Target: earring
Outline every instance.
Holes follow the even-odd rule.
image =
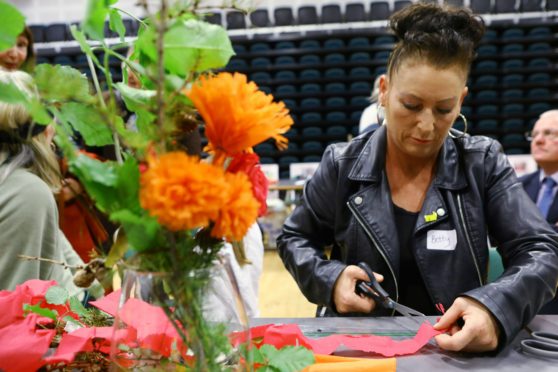
[[[464,128],[463,131],[460,131],[456,129],[452,128],[450,128],[450,130],[448,133],[448,135],[452,138],[456,139],[464,137],[467,134],[468,124],[466,117],[461,113],[458,114],[458,115],[462,120],[464,124]],[[455,135],[451,132],[454,131],[460,133],[459,135]]]
[[[378,103],[377,106],[376,114],[377,124],[381,126],[382,125],[384,124],[385,116],[385,114],[384,107]]]

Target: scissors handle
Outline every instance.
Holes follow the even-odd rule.
[[[388,309],[393,309],[393,304],[390,298],[388,293],[384,290],[376,279],[374,274],[371,268],[364,262],[360,262],[357,266],[365,271],[369,278],[369,282],[361,281],[357,282],[357,286],[356,291],[359,294],[363,294],[373,298],[374,300],[382,306]]]

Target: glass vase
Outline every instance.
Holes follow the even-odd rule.
[[[233,332],[247,338],[249,329],[246,313],[231,266],[226,258],[222,258],[209,268],[195,270],[185,273],[160,273],[125,270],[123,278],[119,309],[115,318],[111,355],[114,370],[128,369],[142,371],[183,369],[201,371],[245,370],[248,363],[244,360],[240,350],[231,345],[228,335]]]

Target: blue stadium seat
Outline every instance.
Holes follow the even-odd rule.
[[[520,11],[523,12],[538,12],[543,11],[542,2],[541,0],[521,0],[520,3]]]
[[[349,61],[352,62],[367,62],[371,60],[370,55],[369,53],[365,52],[355,52],[357,53],[352,53],[349,58]]]
[[[495,87],[498,83],[498,79],[496,75],[481,75],[475,80],[475,85],[479,87]]]
[[[317,153],[322,153],[324,150],[324,146],[318,141],[307,141],[302,144],[302,151],[306,152],[306,153],[310,152]]]
[[[509,74],[511,75],[507,75],[502,78],[502,84],[505,86],[513,86],[522,84],[524,80],[524,78],[522,74]]]
[[[395,0],[395,1],[393,4],[393,11],[396,12],[412,4],[414,2],[407,0]]]
[[[328,64],[333,64],[344,63],[346,60],[344,55],[340,53],[331,53],[333,54],[329,54],[325,55],[324,60],[325,63]]]
[[[260,68],[267,67],[271,65],[271,63],[269,59],[264,57],[257,57],[252,60],[250,64],[251,64],[251,67],[256,68]]]
[[[353,106],[360,107],[364,108],[370,104],[368,97],[364,96],[356,96],[351,98],[350,103]]]
[[[391,14],[388,2],[386,1],[375,1],[370,3],[370,9],[369,20],[387,20]]]
[[[529,105],[528,109],[528,113],[533,115],[537,115],[537,116],[544,112],[549,110],[552,108],[548,103],[540,102],[541,103],[536,103]]]
[[[344,78],[346,75],[345,70],[340,68],[330,68],[325,71],[324,76],[327,78],[332,78],[330,79],[337,78]]]
[[[501,144],[505,147],[516,146],[523,144],[526,142],[525,137],[520,134],[514,133],[512,134],[506,134],[502,136],[500,140]]]
[[[374,40],[373,45],[377,46],[384,45],[391,45],[395,43],[395,37],[390,35],[384,35],[380,36],[377,36]]]
[[[502,109],[502,114],[507,115],[514,115],[521,114],[524,112],[525,108],[523,104],[515,103],[511,103],[513,104],[505,104]]]
[[[291,142],[288,143],[288,147],[284,151],[285,154],[296,152],[298,152],[300,149],[297,143],[291,141]]]
[[[300,78],[303,79],[319,79],[321,76],[321,74],[319,70],[315,69],[305,69],[300,72]]]
[[[480,100],[494,100],[498,98],[498,93],[494,90],[481,90],[476,94],[475,99]]]
[[[523,98],[523,90],[519,89],[505,89],[502,94],[502,98],[506,100],[515,99],[519,99]]]
[[[484,61],[480,61],[476,64],[475,69],[476,71],[489,70],[494,70],[498,68],[498,62],[494,60],[482,60]]]
[[[303,40],[300,44],[300,48],[303,49],[311,50],[316,49],[320,49],[320,44],[318,40],[315,40],[309,39],[307,40]]]
[[[290,99],[283,99],[283,101],[286,107],[292,110],[293,109],[297,107],[297,105],[296,100]]]
[[[276,44],[274,49],[276,50],[295,49],[296,47],[294,42],[290,41],[281,41]]]
[[[497,105],[482,105],[477,107],[476,112],[479,115],[494,115],[498,114],[499,110]]]
[[[331,5],[326,5],[322,6],[321,11],[321,22],[325,24],[332,23],[339,23],[343,22],[343,19],[340,6],[336,4],[329,4]]]
[[[293,65],[296,63],[294,58],[291,56],[279,56],[274,60],[274,64],[277,66],[278,65]]]
[[[546,42],[539,42],[537,43],[529,44],[527,48],[528,53],[529,52],[537,52],[550,53],[552,52],[552,48],[550,44]]]
[[[275,162],[275,160],[271,157],[260,157],[260,163],[263,164],[274,164]]]
[[[348,45],[349,48],[356,48],[369,47],[370,45],[369,39],[366,37],[354,37],[349,40]]]
[[[34,43],[41,43],[45,41],[45,28],[47,28],[43,25],[30,25],[29,28],[31,32],[33,39]]]
[[[546,73],[534,73],[529,75],[528,76],[526,80],[526,81],[530,83],[546,83],[552,80],[550,74]]]
[[[311,6],[307,5],[305,6],[301,6],[298,10],[298,23],[302,25],[314,24],[318,24],[319,22],[318,17],[317,10],[315,6]]]
[[[227,29],[242,29],[246,28],[246,18],[245,14],[239,11],[229,11],[226,16],[227,25]]]
[[[296,87],[293,85],[288,84],[286,85],[281,85],[276,88],[276,93],[279,94],[291,94],[296,93]]]
[[[267,27],[271,26],[271,23],[267,9],[263,8],[261,9],[256,9],[254,12],[250,13],[250,16],[251,24],[256,27]]]
[[[226,66],[228,70],[235,71],[242,70],[248,68],[248,66],[245,60],[241,59],[231,59],[227,65],[228,66]]]
[[[55,64],[70,66],[74,65],[74,63],[73,59],[66,55],[58,55],[54,57],[53,62]]]
[[[288,7],[279,7],[274,10],[274,14],[275,24],[277,26],[287,26],[295,24],[294,19],[292,8]]]
[[[527,97],[530,98],[548,99],[552,97],[549,89],[545,88],[536,88],[529,90],[527,93]]]
[[[261,85],[260,87],[259,85],[259,90],[260,90],[266,93],[267,94],[272,94],[272,89],[268,86]]]
[[[215,11],[216,12],[209,13],[204,17],[204,21],[211,24],[222,26],[222,22],[223,18],[221,12]]]
[[[336,82],[332,83],[330,83],[326,84],[325,88],[325,92],[332,93],[341,93],[345,92],[346,88],[345,84]]]
[[[332,38],[324,41],[323,46],[326,49],[341,49],[345,47],[345,44],[343,40],[338,38]]]
[[[250,75],[250,79],[257,83],[258,84],[268,84],[271,80],[271,76],[269,73],[265,72],[255,72]]]
[[[253,44],[252,44],[249,49],[251,53],[266,52],[270,50],[270,45],[264,42],[257,42]]]
[[[347,107],[347,102],[345,98],[341,97],[329,97],[331,98],[327,98],[325,103],[326,107],[331,108]]]
[[[304,162],[321,162],[321,156],[317,155],[306,155],[308,156],[304,156],[302,160]]]
[[[374,55],[374,59],[380,61],[387,62],[389,58],[391,52],[386,50],[387,51],[380,51],[375,53]]]
[[[290,141],[291,141],[295,138],[298,137],[298,132],[296,128],[292,128],[292,127],[283,135]]]
[[[528,38],[537,39],[547,38],[551,38],[553,34],[550,27],[546,26],[540,26],[538,27],[534,27],[528,31],[527,36]],[[540,3],[540,0],[534,0],[537,1]],[[521,1],[525,3],[525,0]]]
[[[291,163],[295,163],[300,161],[300,159],[298,157],[290,155],[286,155],[288,156],[281,156],[278,160],[280,167],[284,167],[290,165]]]
[[[498,121],[489,119],[479,120],[475,127],[478,131],[479,130],[486,132],[488,131],[492,131],[496,130],[498,126]]]
[[[470,0],[470,7],[473,11],[474,13],[481,14],[486,14],[491,13],[492,9],[492,5],[490,1],[482,0]]]
[[[326,135],[333,136],[340,138],[346,137],[348,133],[347,128],[343,126],[338,125],[334,125],[327,128],[326,133]]]
[[[524,125],[524,121],[520,119],[514,118],[510,119],[507,119],[503,121],[502,125],[502,129],[507,132],[510,131],[518,131],[523,129]]]
[[[320,107],[321,105],[321,101],[317,98],[304,98],[301,102],[300,107],[305,109],[316,108]]]
[[[307,127],[302,130],[302,136],[305,137],[314,137],[323,135],[323,133],[322,129],[318,127],[310,126],[311,127]]]
[[[364,92],[371,94],[372,90],[372,85],[369,83],[362,81],[358,81],[360,82],[353,82],[350,86],[350,91],[353,92],[363,93]]]
[[[527,67],[532,68],[551,68],[552,66],[552,62],[547,58],[534,58],[536,59],[532,59],[528,62]]]
[[[525,34],[523,28],[513,27],[511,28],[505,29],[502,34],[502,38],[503,40],[518,39],[523,38]]]
[[[322,116],[320,113],[316,112],[306,112],[302,114],[301,119],[302,124],[305,125],[321,124],[323,120],[322,121]]]
[[[349,76],[353,77],[364,78],[369,78],[373,75],[372,74],[369,68],[363,67],[355,67],[351,69],[349,73]]]
[[[45,27],[44,34],[44,41],[47,42],[65,41],[69,39],[68,36],[68,24],[64,23],[54,23]]]
[[[492,44],[485,44],[483,45],[482,45],[477,48],[477,52],[478,56],[493,56],[497,54],[498,54],[498,49],[496,45]]]
[[[517,59],[512,59],[506,60],[503,62],[502,67],[504,69],[518,69],[523,67],[524,65],[524,61],[523,59],[519,59],[515,58]]]
[[[338,111],[327,112],[325,120],[329,123],[338,123],[347,120],[347,116],[346,112]]]
[[[262,143],[255,146],[254,149],[255,152],[260,155],[266,155],[274,153],[276,149],[272,144],[268,143]]]
[[[521,53],[524,51],[524,47],[523,44],[517,43],[510,43],[512,44],[507,44],[502,47],[502,54],[514,54]]]
[[[295,80],[296,78],[296,76],[294,72],[290,70],[281,70],[275,74],[275,80],[281,81],[290,80]]]
[[[301,87],[301,92],[304,93],[317,93],[321,92],[321,88],[319,84],[313,83],[306,83],[308,84],[303,84]]]
[[[299,63],[303,65],[306,64],[320,64],[321,62],[321,60],[319,56],[314,54],[306,54],[308,55],[304,55],[299,59]]]

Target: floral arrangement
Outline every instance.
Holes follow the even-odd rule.
[[[122,227],[118,238],[104,261],[104,272],[116,266],[118,270],[131,269],[169,274],[169,281],[160,304],[194,359],[189,366],[198,370],[220,370],[219,357],[230,348],[224,327],[210,324],[202,318],[200,298],[209,279],[206,275],[197,283],[187,273],[213,266],[224,242],[232,242],[242,258],[242,239],[248,229],[265,210],[267,182],[258,165],[259,160],[252,147],[272,137],[279,148],[285,148],[288,142],[283,135],[293,123],[285,106],[260,90],[243,75],[215,71],[225,66],[234,52],[224,28],[202,21],[207,8],[202,1],[159,1],[156,11],[152,2],[139,1],[147,16],[141,21],[137,39],[131,43],[124,38],[125,30],[117,0],[89,0],[86,15],[80,26],[71,26],[71,33],[87,57],[94,87],[93,94],[87,76],[68,66],[42,64],[37,66],[33,75],[39,98],[26,97],[14,85],[0,85],[0,99],[25,105],[32,114],[34,122],[41,125],[54,124],[57,130],[56,143],[63,151],[72,173],[77,177],[97,207]],[[24,26],[24,17],[12,6],[0,0],[0,13],[10,15],[0,27],[0,50],[11,46]],[[189,155],[180,144],[183,136],[197,129],[199,124],[205,127],[207,158]],[[79,153],[72,139],[78,132],[87,146],[114,146],[117,159],[101,161]],[[137,89],[112,79],[110,59],[120,60],[124,67],[124,79],[131,72],[141,79],[142,89]],[[125,124],[120,114],[117,95],[121,96],[127,109],[136,116],[134,129]],[[119,34],[120,42],[110,45],[104,37],[104,24],[108,17],[111,30]],[[238,9],[239,1],[224,2],[221,7]],[[105,78],[106,90],[104,97],[98,73]],[[121,50],[133,47],[133,53],[127,57]]]

